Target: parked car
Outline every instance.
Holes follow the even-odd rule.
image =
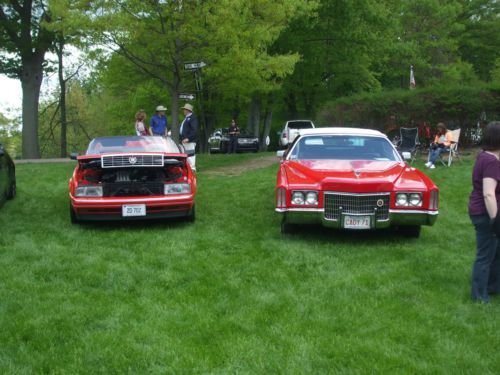
[[[7,199],[13,199],[16,194],[16,184],[15,165],[13,161],[9,155],[4,147],[0,143],[0,207],[4,204]]]
[[[209,144],[209,148],[210,152],[214,152],[227,153],[229,146],[229,132],[228,128],[219,128],[214,131],[208,140]],[[253,136],[247,129],[240,129],[240,134],[238,137],[238,143],[237,150],[238,152],[247,151],[258,152],[259,148],[259,141],[258,137]]]
[[[187,161],[188,154],[182,151],[176,143],[169,138],[142,136],[97,137],[91,141],[85,154],[81,156],[72,155],[78,162],[69,183],[70,215],[72,222],[83,220],[155,219],[160,218],[184,218],[191,221],[195,220],[196,177]]]
[[[369,230],[392,227],[399,229],[403,234],[413,237],[419,237],[421,225],[433,225],[438,215],[438,187],[423,173],[407,164],[391,142],[384,134],[374,130],[347,128],[320,128],[302,131],[300,135],[287,151],[278,151],[278,156],[283,158],[277,175],[276,198],[276,211],[282,215],[281,229],[283,233],[289,233],[297,229],[297,224],[309,223],[322,225],[327,227],[356,230]],[[405,159],[411,158],[410,153],[402,153]]]
[[[292,144],[296,137],[298,136],[301,129],[310,129],[315,128],[314,123],[310,120],[291,120],[287,121],[283,130],[279,134],[279,142],[281,147],[287,147]]]

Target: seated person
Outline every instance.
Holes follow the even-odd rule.
[[[440,154],[445,153],[450,151],[449,148],[453,141],[452,135],[451,131],[447,129],[444,123],[438,123],[437,128],[437,133],[433,142],[430,147],[429,155],[429,159],[425,166],[431,169],[434,169],[436,160],[439,158]]]

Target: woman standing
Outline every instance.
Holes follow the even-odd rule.
[[[135,118],[135,125],[136,135],[139,136],[145,136],[150,135],[149,129],[146,124],[146,113],[144,110],[140,110],[136,113]]]
[[[474,301],[489,303],[489,294],[494,294],[500,292],[500,241],[495,234],[493,225],[498,212],[498,203],[500,199],[500,122],[490,122],[486,128],[483,136],[482,145],[483,150],[478,156],[475,163],[472,176],[473,189],[470,195],[468,208],[470,217],[476,232],[476,257],[472,271],[472,283],[471,296]]]
[[[431,169],[434,169],[436,160],[438,159],[441,153],[449,152],[449,148],[453,141],[452,135],[451,131],[447,129],[444,123],[441,122],[437,124],[437,133],[433,142],[430,147],[429,156],[429,160],[425,165]]]

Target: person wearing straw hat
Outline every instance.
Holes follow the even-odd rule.
[[[167,118],[164,112],[168,109],[162,105],[156,106],[156,113],[151,117],[150,124],[150,128],[153,136],[167,136]]]
[[[198,126],[198,122],[197,118],[193,112],[193,106],[187,102],[181,109],[183,109],[185,117],[181,124],[179,133],[180,135],[180,141],[184,147],[185,151],[195,151],[196,144],[197,138]],[[190,164],[193,171],[196,171],[195,160],[196,162],[196,156],[195,155],[188,157],[188,161]]]

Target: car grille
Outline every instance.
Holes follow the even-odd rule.
[[[137,154],[129,154],[125,155],[110,155],[102,156],[101,159],[102,167],[105,168],[128,167],[163,167],[164,163],[164,159],[162,154],[151,154],[145,155]]]
[[[362,193],[358,194],[333,192],[325,192],[324,197],[325,219],[330,220],[339,220],[341,212],[345,214],[372,214],[376,211],[376,220],[387,220],[389,217],[390,193]]]
[[[164,195],[164,183],[152,182],[145,183],[143,182],[119,182],[117,183],[109,183],[103,184],[103,197],[122,197],[143,196]]]

